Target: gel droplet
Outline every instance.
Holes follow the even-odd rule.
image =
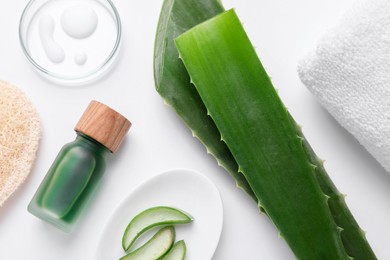
[[[65,55],[64,51],[61,47],[54,39],[54,35],[55,23],[53,17],[49,15],[44,15],[40,18],[39,25],[39,29],[40,39],[44,50],[48,58],[54,63],[60,63],[65,59]]]
[[[74,57],[74,60],[77,65],[81,65],[80,66],[85,64],[87,60],[87,54],[84,52],[77,52]]]
[[[70,36],[74,38],[81,39],[86,38],[93,34],[97,27],[98,23],[98,17],[95,11],[90,7],[86,5],[78,5],[67,8],[62,14],[61,17],[61,25],[64,31]]]

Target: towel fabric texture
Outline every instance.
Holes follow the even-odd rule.
[[[390,0],[357,0],[353,6],[344,16],[341,21],[318,42],[316,48],[299,62],[298,69],[300,79],[337,121],[351,133],[381,164],[390,173]]]

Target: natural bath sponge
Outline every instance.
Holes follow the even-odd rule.
[[[299,75],[302,81],[317,98],[322,105],[336,118],[338,122],[354,135],[365,148],[381,163],[386,170],[390,172],[390,14],[390,0],[357,0],[353,6],[336,27],[325,35],[318,43],[314,51],[302,60],[298,67]]]
[[[39,117],[34,107],[30,101],[20,89],[6,82],[0,80],[0,207],[5,201],[24,181],[30,172],[35,159],[39,143],[41,129],[40,124]]]

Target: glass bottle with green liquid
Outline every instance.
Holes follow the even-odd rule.
[[[132,124],[123,116],[109,107],[96,101],[92,101],[89,105],[77,124],[75,128],[77,135],[76,139],[72,142],[67,144],[62,148],[28,206],[28,211],[34,215],[48,222],[65,231],[70,231],[86,203],[93,192],[106,167],[106,159],[108,154],[116,152],[125,136]]]

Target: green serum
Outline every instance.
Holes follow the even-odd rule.
[[[105,171],[106,167],[106,160],[109,154],[115,152],[124,138],[130,127],[131,123],[124,117],[110,108],[96,101],[92,101],[86,110],[75,128],[77,135],[76,139],[63,147],[57,156],[30,203],[28,207],[28,211],[39,218],[48,222],[65,231],[70,231],[85,206],[92,196],[100,179]]]

